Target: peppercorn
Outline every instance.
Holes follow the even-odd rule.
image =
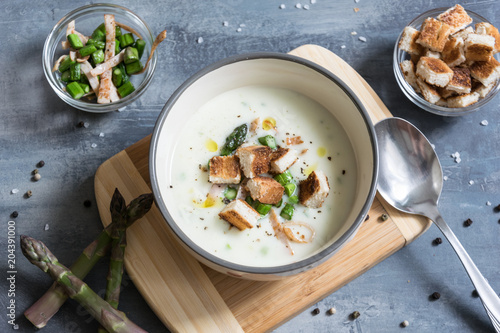
[[[474,222],[469,218],[468,219],[464,221],[464,226],[468,227],[469,226]]]
[[[77,124],[77,127],[81,128],[84,127],[84,123],[85,122],[81,121]]]
[[[41,175],[39,173],[35,173],[37,174],[33,174],[35,175],[32,177],[34,181],[39,181],[41,179]]]
[[[409,321],[405,320],[401,323],[402,328],[403,327],[405,327],[409,326]]]
[[[33,175],[38,174],[39,170],[38,169],[34,169],[32,172]]]
[[[42,160],[38,162],[37,166],[41,168],[42,167],[45,165],[45,162]]]
[[[474,291],[473,289],[472,296],[476,298],[480,296],[479,295],[476,289]]]
[[[381,215],[380,218],[383,222],[384,221],[388,220],[388,218],[389,218],[387,214],[386,215],[385,213]]]
[[[13,218],[17,218],[19,214],[17,213],[19,212],[16,211],[12,212],[11,217]]]
[[[500,212],[500,204],[498,205],[494,208],[495,213],[496,212]]]
[[[365,221],[369,220],[370,217],[367,213],[365,220]]]
[[[360,312],[358,311],[354,311],[350,316],[353,320],[358,318],[360,316]]]
[[[315,308],[312,312],[313,315],[318,315],[320,313],[320,309],[319,308]]]
[[[84,206],[88,208],[89,207],[91,207],[91,201],[89,200],[85,200],[83,204],[84,204]]]
[[[32,192],[33,191],[29,190],[25,193],[26,198],[30,198],[32,196]]]
[[[329,315],[332,315],[336,313],[336,309],[333,307],[329,309],[328,312]]]
[[[431,298],[436,300],[440,298],[440,296],[441,296],[439,292],[435,292],[431,294]]]
[[[442,243],[442,239],[440,237],[436,237],[438,238],[434,239],[434,241],[433,241],[435,245],[438,245]]]

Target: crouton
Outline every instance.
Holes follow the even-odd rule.
[[[495,38],[495,41],[493,53],[495,53],[500,52],[500,34],[497,28],[490,24],[486,22],[480,22],[475,25],[476,33],[477,34],[485,34],[491,36]]]
[[[439,15],[438,15],[437,19],[449,25],[451,28],[452,33],[456,32],[467,27],[468,25],[472,23],[472,19],[461,5],[457,4]]]
[[[435,87],[436,90],[443,100],[444,100],[452,96],[456,96],[457,94],[457,92],[452,90],[448,90],[447,88],[437,87]],[[436,104],[437,106],[439,101],[437,101]]]
[[[237,149],[236,154],[240,161],[240,165],[243,171],[244,175],[248,178],[252,178],[261,174],[268,172],[270,167],[270,154],[272,153],[272,149],[267,146],[248,146],[246,147],[242,147]]]
[[[324,201],[328,195],[330,189],[327,177],[323,172],[318,170],[319,171],[314,171],[304,180],[299,183],[299,199],[300,203],[307,207],[312,208],[317,208],[321,207]]]
[[[453,71],[442,60],[428,57],[421,57],[417,65],[416,74],[428,83],[441,87],[445,87],[453,76]]]
[[[488,85],[489,86],[484,86],[484,85],[478,82],[478,84],[474,85],[473,84],[472,92],[476,92],[478,93],[480,98],[482,98],[486,97],[489,92],[491,91],[495,84],[494,83],[494,82]]]
[[[459,65],[466,61],[465,53],[464,48],[464,40],[460,37],[454,38],[456,37],[450,37],[445,46],[442,52],[442,60],[450,67],[454,67]]]
[[[425,100],[426,100],[430,103],[435,104],[441,99],[441,95],[439,93],[436,89],[436,88],[428,84],[422,80],[419,76],[417,79],[417,85],[418,85]]]
[[[277,204],[281,199],[283,195],[284,191],[284,187],[278,182],[272,178],[268,177],[257,176],[251,179],[249,179],[246,185],[252,199],[257,200],[262,203],[267,204]]]
[[[209,177],[209,181],[215,184],[236,184],[240,183],[241,179],[241,174],[239,161],[238,157],[234,156],[215,156],[210,159]]]
[[[400,63],[400,67],[405,79],[410,85],[417,93],[420,93],[420,89],[417,84],[416,82],[417,78],[415,74],[415,67],[412,61],[410,60],[406,60]]]
[[[462,38],[464,41],[469,33],[474,33],[474,29],[470,26],[466,28],[458,31],[449,36],[455,38]]]
[[[446,88],[448,90],[454,91],[460,94],[467,94],[471,92],[471,87],[472,87],[470,74],[470,70],[467,68],[461,68],[455,67],[452,68],[453,72],[453,76]]]
[[[476,62],[470,66],[471,76],[482,83],[484,86],[488,86],[493,83],[500,78],[500,64],[493,56],[489,61],[485,62]]]
[[[420,55],[424,52],[424,48],[420,44],[416,43],[416,41],[421,33],[412,27],[406,26],[404,29],[399,42],[398,47],[402,50],[410,54],[416,55]]]
[[[441,58],[441,53],[439,52],[433,51],[429,49],[427,49],[424,54],[423,56],[439,59]]]
[[[449,36],[451,32],[451,27],[447,24],[443,22],[437,20],[431,17],[425,19],[421,27],[420,35],[416,41],[419,44],[434,51],[440,52],[442,51]]]
[[[495,43],[495,38],[491,36],[487,35],[473,34],[469,34],[465,41],[465,55],[467,60],[474,61],[488,61],[492,56]]]
[[[254,209],[245,201],[240,199],[237,199],[232,201],[218,214],[221,219],[223,219],[239,229],[242,230],[249,228],[253,228],[257,224],[257,220],[260,218],[260,214]]]
[[[296,162],[298,158],[297,151],[293,149],[287,148],[278,148],[271,154],[270,159],[270,172],[275,174],[279,174],[284,172]]]
[[[475,103],[479,100],[479,95],[476,91],[472,93],[466,94],[448,98],[447,101],[448,107],[453,108],[460,108],[469,106]]]

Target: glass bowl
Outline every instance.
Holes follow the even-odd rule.
[[[435,105],[425,100],[420,94],[416,93],[407,81],[406,81],[399,65],[402,61],[410,59],[410,55],[404,51],[399,49],[398,45],[403,33],[401,32],[397,39],[394,49],[393,58],[393,68],[397,83],[407,97],[415,104],[419,107],[429,112],[444,116],[459,116],[469,114],[478,110],[482,107],[486,105],[489,101],[493,99],[500,89],[499,79],[485,98],[480,98],[478,102],[467,107],[459,108],[453,108]],[[433,17],[435,18],[440,14],[448,9],[447,7],[443,7],[430,10],[421,14],[406,25],[418,29],[419,31],[424,20],[429,17]],[[487,19],[473,12],[466,9],[469,16],[473,19],[472,26],[480,22],[486,22],[492,24]],[[498,61],[498,53],[494,56]]]
[[[99,113],[114,111],[123,108],[137,99],[144,93],[150,84],[156,68],[157,56],[155,52],[146,70],[141,74],[131,76],[131,80],[136,90],[129,95],[115,102],[107,104],[98,104],[94,101],[83,99],[78,100],[71,97],[65,90],[65,84],[60,81],[60,71],[52,71],[55,62],[61,55],[68,54],[68,50],[62,48],[61,42],[66,40],[66,29],[69,22],[75,19],[76,30],[85,35],[90,35],[97,26],[104,22],[104,14],[114,14],[116,21],[124,24],[134,29],[140,34],[146,45],[141,61],[144,65],[149,56],[151,48],[155,38],[152,34],[148,26],[141,18],[131,11],[121,6],[103,3],[83,6],[72,11],[59,20],[49,34],[44,45],[42,62],[45,75],[50,85],[59,97],[64,101],[71,106],[84,111]]]

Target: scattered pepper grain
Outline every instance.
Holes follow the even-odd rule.
[[[12,212],[11,217],[13,218],[17,218],[19,214],[17,213],[19,212],[16,211]]]
[[[500,212],[500,204],[498,205],[494,208],[495,212]]]
[[[315,308],[312,312],[313,315],[318,315],[320,313],[320,309],[319,308]]]
[[[332,315],[336,313],[336,309],[333,307],[329,309],[328,312],[329,315]]]
[[[473,222],[469,217],[468,219],[464,221],[464,226],[469,227]]]
[[[435,292],[431,294],[431,298],[435,300],[438,300],[441,296],[439,292]]]
[[[370,217],[368,213],[365,218],[365,221],[369,220]]]
[[[38,169],[34,169],[32,172],[33,175],[38,174],[39,170]]]
[[[37,167],[41,168],[42,167],[45,165],[45,162],[42,160],[38,162]]]
[[[354,312],[350,314],[350,317],[354,320],[360,317],[360,312],[358,311],[354,311]]]
[[[381,221],[385,221],[389,219],[387,218],[389,218],[387,214],[386,215],[385,213],[380,216]]]
[[[480,296],[479,295],[476,289],[475,288],[472,292],[472,296],[476,298]]]
[[[85,123],[82,121],[80,121],[77,125],[77,127],[82,128],[84,127]]]
[[[442,239],[440,237],[436,237],[438,238],[434,239],[434,241],[433,241],[435,245],[438,245],[442,243]]]
[[[25,196],[26,198],[30,198],[32,195],[33,194],[31,190],[29,190],[25,193]]]
[[[403,327],[408,327],[409,325],[409,321],[405,320],[401,323],[402,328]]]
[[[39,173],[35,173],[37,174],[33,174],[35,175],[32,177],[34,181],[39,181],[41,179],[41,175]]]
[[[85,200],[83,203],[84,206],[88,208],[91,207],[92,204],[90,200]]]

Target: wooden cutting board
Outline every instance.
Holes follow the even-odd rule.
[[[241,280],[217,272],[201,264],[188,254],[176,241],[156,206],[141,220],[135,223],[127,232],[128,245],[125,260],[126,269],[134,283],[155,313],[172,332],[259,332],[268,331],[280,325],[349,282],[415,239],[430,226],[430,221],[424,218],[399,213],[387,204],[377,195],[369,212],[369,219],[364,222],[355,237],[329,260],[311,271],[277,281],[268,282]],[[101,165],[95,174],[95,190],[98,207],[104,226],[110,223],[109,203],[115,188],[119,189],[127,202],[141,194],[151,192],[148,165],[150,135],[112,157]],[[327,49],[314,45],[304,45],[289,53],[310,60],[326,68],[343,80],[357,95],[368,111],[374,123],[392,115],[366,82],[347,63]],[[386,212],[390,218],[382,222],[380,216]]]

